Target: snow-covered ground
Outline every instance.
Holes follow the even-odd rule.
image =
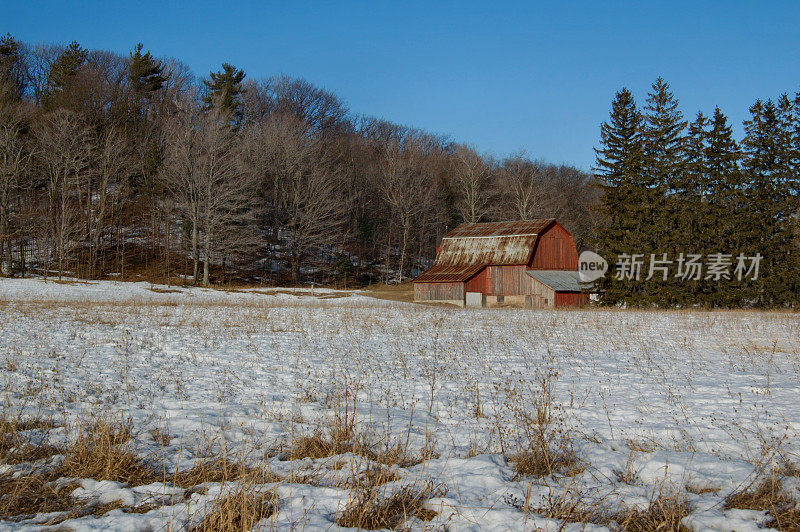
[[[222,291],[107,282],[71,283],[0,279],[0,377],[4,412],[73,421],[92,413],[123,413],[133,421],[137,453],[151,457],[156,449],[172,471],[190,467],[195,461],[222,452],[243,457],[289,480],[272,484],[278,495],[278,511],[262,524],[265,528],[336,529],[335,520],[350,498],[343,479],[366,460],[348,455],[319,459],[286,459],[293,438],[331,425],[331,417],[354,414],[357,433],[378,448],[399,445],[425,460],[405,467],[393,466],[400,479],[383,489],[410,484],[436,487],[425,507],[439,513],[431,522],[411,521],[408,526],[462,530],[559,529],[561,523],[522,510],[516,500],[535,508],[568,491],[613,506],[646,506],[653,492],[665,487],[686,492],[692,511],[683,524],[695,530],[755,530],[768,519],[763,512],[723,508],[726,495],[753,483],[772,463],[797,460],[800,425],[800,316],[791,313],[477,310],[423,306],[377,300],[355,292],[268,290]],[[577,476],[517,476],[508,459],[520,450],[520,414],[541,398],[541,381],[545,376],[555,398],[555,424],[568,434],[584,467]],[[190,526],[207,501],[225,487],[216,485],[207,492],[139,514],[115,510],[104,515],[70,519],[59,526],[76,529],[178,530]],[[165,484],[140,487],[84,479],[76,496],[134,503],[157,492],[168,495],[178,488]],[[0,529],[36,529],[36,520],[0,522]],[[156,428],[171,435],[169,443],[158,443],[149,432]],[[791,479],[784,484],[791,495],[800,497],[800,484]],[[55,443],[66,438],[63,426],[46,435]],[[0,466],[0,473],[22,466]]]

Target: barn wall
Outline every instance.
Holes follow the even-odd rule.
[[[464,299],[464,283],[458,282],[452,283],[414,283],[414,297],[415,301],[451,301],[463,303]]]
[[[537,280],[529,276],[528,276],[531,280],[529,301],[531,302],[525,304],[531,308],[553,308],[556,304],[556,294],[554,290]]]
[[[531,261],[531,269],[554,270],[577,270],[578,264],[578,256],[574,241],[569,233],[558,224],[555,224],[539,237]]]
[[[588,294],[564,292],[555,293],[555,307],[578,306],[583,306],[588,304]]]
[[[485,269],[486,273],[486,279],[485,283],[488,290],[486,293],[492,295],[500,295],[509,296],[530,294],[531,278],[526,272],[528,268],[524,265],[516,265],[512,266],[490,266]]]
[[[479,292],[485,294],[490,294],[488,281],[489,267],[483,269],[477,274],[466,282],[466,292]]]

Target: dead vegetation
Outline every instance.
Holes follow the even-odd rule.
[[[378,479],[368,479],[351,488],[349,500],[341,514],[336,519],[337,524],[344,527],[355,527],[368,530],[375,530],[388,528],[393,529],[413,517],[425,521],[431,521],[438,513],[424,507],[426,502],[430,497],[443,493],[429,485],[393,487],[388,495],[384,495],[380,485],[384,483],[379,477]]]
[[[30,462],[51,456],[57,453],[57,449],[49,445],[33,445],[28,438],[21,436],[20,432],[36,430],[48,430],[54,427],[55,423],[51,420],[33,419],[21,419],[0,414],[0,463],[13,464],[24,462]]]
[[[553,386],[559,374],[553,370],[539,370],[537,367],[534,378],[507,382],[503,390],[506,399],[504,405],[511,415],[511,437],[519,450],[511,455],[509,459],[518,477],[523,476],[541,477],[556,474],[572,476],[582,473],[584,467],[574,449],[573,434],[567,425],[563,411],[556,403],[553,394]],[[502,435],[504,429],[498,426],[498,432]]]
[[[208,460],[196,462],[190,469],[176,473],[168,477],[168,481],[177,486],[187,489],[209,482],[220,483],[239,481],[244,481],[252,485],[279,482],[284,479],[264,468],[247,466],[243,461],[232,461],[226,458],[216,458]]]
[[[249,530],[260,521],[269,517],[276,511],[278,502],[277,497],[273,492],[262,493],[251,488],[242,487],[216,500],[197,526],[191,529],[197,532],[237,532]]]
[[[676,489],[666,487],[663,483],[655,489],[646,508],[628,507],[620,507],[616,509],[610,509],[606,500],[588,499],[577,491],[574,483],[570,483],[561,493],[549,496],[545,503],[537,506],[531,505],[531,489],[530,486],[524,501],[508,496],[504,502],[524,512],[559,521],[563,525],[570,523],[590,523],[607,526],[613,530],[629,532],[675,531],[688,532],[688,528],[681,524],[682,519],[688,515],[691,509],[686,497]]]
[[[782,480],[777,474],[773,474],[754,485],[748,486],[729,495],[725,501],[725,508],[730,509],[734,508],[751,510],[766,511],[771,519],[766,523],[769,527],[784,531],[795,531],[800,530],[800,511],[795,500],[784,488]]]
[[[126,512],[146,512],[170,501],[127,507],[118,501],[105,504],[78,500],[70,495],[80,483],[64,479],[110,480],[133,486],[162,482],[186,489],[188,494],[200,491],[197,486],[207,483],[243,482],[248,489],[243,488],[215,502],[200,524],[197,530],[243,530],[275,511],[275,495],[262,495],[252,487],[283,480],[266,469],[248,466],[242,461],[233,461],[227,458],[215,458],[194,463],[191,468],[167,475],[163,464],[139,458],[131,446],[132,427],[128,418],[108,416],[89,416],[88,420],[79,422],[74,428],[77,435],[64,446],[36,445],[23,435],[24,431],[51,429],[56,425],[50,421],[31,419],[21,420],[0,416],[0,463],[21,465],[38,460],[43,463],[39,467],[28,466],[16,475],[11,472],[0,475],[0,519],[22,521],[43,513],[57,513],[45,525],[55,525],[68,519],[102,515],[114,509],[122,509]]]
[[[52,475],[37,474],[14,476],[10,474],[0,475],[0,519],[9,519],[20,520],[30,518],[39,513],[64,512],[73,509],[76,505],[76,501],[70,495],[71,490],[75,488],[75,484],[57,488],[53,483],[54,479]]]

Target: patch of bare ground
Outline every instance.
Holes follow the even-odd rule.
[[[360,291],[363,294],[378,299],[403,302],[414,302],[413,282],[407,281],[403,283],[387,285],[388,284],[376,284],[370,285]]]

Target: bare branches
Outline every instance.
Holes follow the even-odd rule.
[[[454,167],[451,185],[456,196],[455,208],[461,220],[468,223],[474,223],[482,221],[488,215],[490,199],[491,167],[474,150],[464,146],[459,146],[454,155]]]
[[[314,248],[330,244],[344,244],[343,224],[346,214],[346,203],[336,190],[336,168],[323,142],[313,134],[305,123],[290,115],[273,115],[259,126],[248,131],[246,149],[253,173],[260,178],[267,193],[267,208],[276,224],[289,232],[289,249],[293,280],[298,282],[300,267]]]

